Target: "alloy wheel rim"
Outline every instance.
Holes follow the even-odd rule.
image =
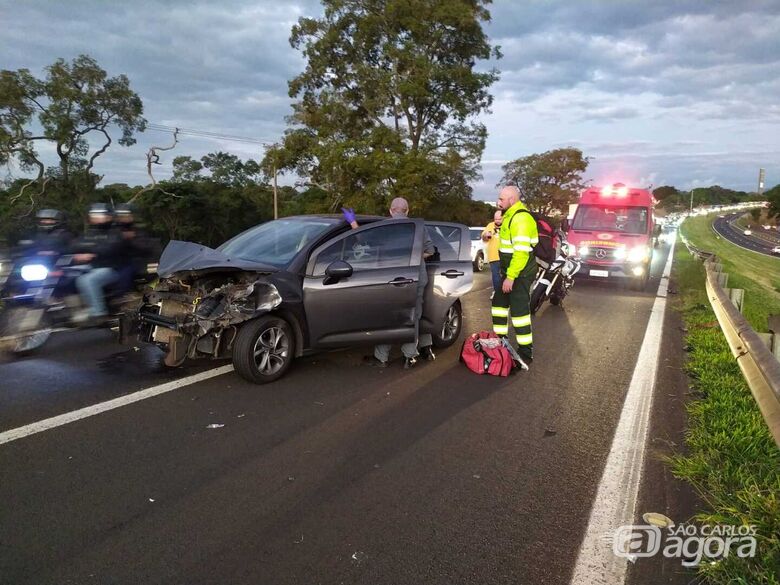
[[[453,338],[456,334],[460,325],[460,318],[458,312],[453,305],[448,311],[442,330],[442,334],[441,336],[443,340],[447,341]]]
[[[288,359],[289,353],[289,339],[284,330],[280,327],[269,327],[261,332],[256,341],[253,348],[253,357],[256,369],[263,375],[273,375],[279,372],[284,366]]]

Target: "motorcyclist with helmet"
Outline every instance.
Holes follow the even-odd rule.
[[[126,246],[126,252],[125,262],[120,271],[117,287],[122,293],[132,290],[135,277],[146,272],[148,262],[154,254],[154,247],[153,243],[136,223],[135,218],[135,209],[129,204],[123,203],[116,206],[114,210],[115,225],[124,241]]]
[[[54,209],[41,209],[36,214],[36,233],[34,238],[27,247],[28,250],[44,256],[59,256],[68,252],[70,248],[73,236],[67,229],[65,222],[65,215],[62,211]]]
[[[84,236],[74,247],[74,262],[79,263],[89,263],[91,267],[90,271],[76,278],[76,285],[82,298],[89,308],[89,317],[95,323],[101,322],[108,314],[105,296],[105,288],[119,281],[123,268],[127,265],[128,251],[129,247],[119,228],[114,225],[114,217],[111,207],[104,203],[95,203],[90,206],[88,217],[89,225]]]

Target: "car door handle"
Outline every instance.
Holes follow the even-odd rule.
[[[460,276],[464,276],[465,272],[451,269],[441,273],[439,274],[441,275],[451,279],[456,278]]]
[[[396,286],[400,286],[414,283],[415,281],[414,279],[402,277],[398,277],[386,283]]]

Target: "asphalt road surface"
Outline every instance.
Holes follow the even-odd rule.
[[[0,445],[0,582],[4,584],[354,584],[568,584],[638,354],[668,249],[656,253],[648,293],[609,283],[579,282],[562,308],[547,305],[534,319],[535,359],[532,370],[506,379],[474,375],[458,362],[459,346],[441,351],[437,360],[405,372],[399,360],[383,371],[361,365],[366,349],[325,353],[298,360],[285,378],[270,386],[253,386],[232,372],[149,399]],[[155,349],[115,346],[108,331],[60,332],[37,356],[0,364],[0,432],[12,429],[214,367],[213,362],[171,371],[162,367]],[[664,345],[651,433],[653,454],[680,439],[685,389],[675,317],[668,310],[666,329],[672,336]],[[656,457],[650,456],[638,510],[679,514],[684,498]],[[490,328],[489,274],[479,274],[464,302],[467,332]],[[632,567],[634,583],[686,583],[678,563],[655,565],[649,562]]]
[[[713,225],[714,230],[721,236],[733,243],[750,250],[772,256],[777,256],[770,253],[773,247],[780,245],[780,238],[776,237],[777,232],[772,233],[772,230],[768,230],[764,234],[755,229],[751,236],[744,235],[744,230],[731,224],[745,213],[736,213],[715,218]]]

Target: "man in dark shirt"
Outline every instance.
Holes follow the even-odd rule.
[[[89,227],[84,237],[75,247],[74,261],[78,263],[90,263],[91,271],[77,278],[76,285],[82,297],[89,308],[89,317],[97,321],[102,320],[108,313],[105,298],[105,288],[119,279],[121,269],[126,263],[126,243],[119,230],[113,226],[113,215],[111,210],[106,204],[96,203],[91,206],[89,213]]]

